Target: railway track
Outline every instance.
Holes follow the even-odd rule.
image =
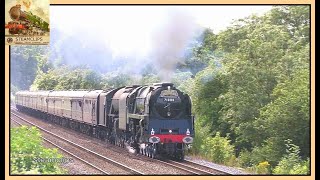
[[[195,175],[215,175],[210,172],[194,167],[187,165],[181,162],[177,162],[172,160],[168,160],[164,161],[160,161],[163,163],[167,163],[170,166],[183,170]]]
[[[214,168],[206,166],[187,160],[182,161],[184,162],[179,162],[171,160],[166,160],[152,159],[152,160],[158,163],[164,164],[165,166],[169,166],[175,169],[178,169],[192,175],[230,175],[232,174],[216,169],[212,169]],[[28,124],[30,124],[37,127],[42,130],[46,131],[48,130],[43,129],[40,127],[28,121]],[[133,173],[142,175],[143,173],[133,170],[129,170]],[[94,154],[99,154],[88,149],[83,147],[85,150],[90,152]],[[11,111],[11,112],[14,116],[18,116],[18,118],[26,120],[20,116],[19,116]],[[59,139],[70,141],[63,138],[64,137],[59,137]],[[12,107],[11,106],[12,110],[16,111],[17,109],[14,107]],[[151,159],[146,157],[142,156],[140,157],[144,158]],[[70,142],[71,144],[75,144],[76,143]],[[129,166],[123,165],[127,168]],[[98,157],[103,155],[97,155]],[[79,145],[73,145],[76,146],[81,146]],[[50,132],[49,134],[54,134]],[[51,144],[53,143],[48,142]],[[114,160],[109,159],[112,161]],[[56,136],[58,135],[53,135]],[[108,173],[103,173],[106,174]]]
[[[174,168],[177,168],[187,172],[193,175],[230,175],[229,173],[225,172],[215,169],[199,164],[186,160],[179,162],[171,160],[159,160],[155,159],[155,160],[170,166]]]
[[[68,140],[43,128],[35,124],[16,114],[12,112],[11,113],[12,115],[16,117],[23,122],[36,127],[40,129],[42,131],[48,134],[53,137],[58,139],[63,142],[69,144],[85,153],[89,154],[91,157],[95,157],[100,159],[100,161],[103,160],[103,161],[118,167],[119,168],[126,171],[130,174],[139,175],[143,175],[143,173],[125,165],[119,162],[113,160],[107,157],[97,153],[87,148],[75,143]],[[93,163],[81,158],[73,153],[58,145],[47,138],[42,137],[44,140],[49,143],[61,150],[74,157],[80,161],[105,174],[111,174],[111,173],[104,170]],[[17,124],[22,125],[22,123],[17,121],[12,118],[10,120],[16,123]]]
[[[204,170],[202,171],[210,172],[211,175],[233,175],[229,173],[221,170],[215,169],[214,169],[211,167],[206,166],[201,164],[196,163],[189,160],[185,160],[183,161],[184,165],[193,167],[199,169]]]

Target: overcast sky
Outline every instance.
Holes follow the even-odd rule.
[[[253,14],[261,15],[272,8],[271,6],[246,6],[242,5],[234,6],[214,6],[50,6],[50,24],[51,28],[57,29],[62,32],[67,36],[73,34],[81,34],[80,38],[99,36],[99,40],[103,41],[108,47],[112,49],[115,55],[122,53],[128,53],[143,54],[147,52],[154,38],[154,32],[166,26],[172,26],[176,23],[184,27],[178,27],[180,31],[186,28],[191,28],[197,24],[201,26],[210,28],[216,33],[228,27],[233,20],[243,18]],[[179,22],[172,22],[173,16],[178,15]],[[170,27],[169,30],[175,29],[174,27]],[[175,33],[185,33],[183,32],[172,32]]]

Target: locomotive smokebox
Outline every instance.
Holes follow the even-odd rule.
[[[22,20],[26,19],[26,14],[22,11],[21,10],[21,5],[17,5],[12,7],[11,7],[9,11],[10,16],[12,20]]]

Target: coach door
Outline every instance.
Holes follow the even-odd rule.
[[[93,124],[97,124],[96,119],[96,114],[97,106],[96,108],[97,103],[95,99],[93,100],[92,101],[92,112],[91,110],[92,122]]]

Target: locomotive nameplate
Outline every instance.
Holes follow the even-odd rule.
[[[50,37],[49,18],[49,6],[50,4],[49,0],[9,0],[5,2],[5,41],[6,45],[45,45],[49,44]]]

